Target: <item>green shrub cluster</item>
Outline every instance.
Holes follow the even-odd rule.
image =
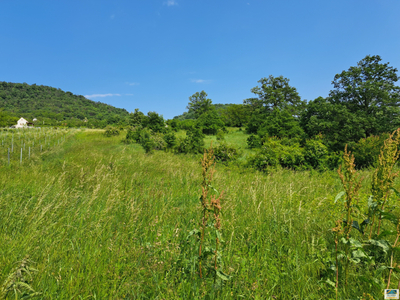
[[[274,137],[266,137],[262,146],[255,155],[251,156],[248,161],[248,165],[260,171],[267,171],[269,167],[275,167],[279,166],[295,170],[314,169],[320,170],[335,169],[340,163],[340,153],[330,153],[327,148],[319,138],[311,139],[306,141],[303,147],[297,142],[287,139],[281,139]],[[257,137],[254,135],[249,137],[248,144],[258,142]]]
[[[240,155],[241,154],[239,150],[235,147],[231,145],[229,145],[225,142],[224,142],[219,145],[215,147],[214,148],[214,152],[215,160],[221,162],[226,163],[234,161],[236,161]]]
[[[106,128],[104,134],[107,137],[117,136],[121,133],[120,132],[117,128],[109,126],[107,127]]]
[[[202,132],[201,128],[195,127],[191,127],[187,132],[187,137],[177,139],[173,131],[167,129],[165,133],[155,132],[148,128],[144,128],[140,126],[128,128],[126,138],[122,141],[127,144],[136,143],[142,145],[146,153],[150,153],[154,150],[168,150],[179,153],[202,153],[204,150],[204,135]]]

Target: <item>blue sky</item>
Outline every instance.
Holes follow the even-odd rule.
[[[154,110],[168,119],[185,112],[189,96],[198,91],[205,90],[214,103],[243,103],[244,99],[254,96],[250,91],[262,77],[282,75],[290,80],[290,84],[296,87],[302,99],[311,100],[319,96],[328,97],[334,75],[355,65],[367,55],[379,55],[392,66],[400,69],[400,0],[300,0],[283,1],[239,0],[222,1],[218,0],[118,0],[111,1],[95,0],[44,1],[40,0],[0,0],[0,81],[17,82],[51,86],[131,111],[138,108],[145,113]]]

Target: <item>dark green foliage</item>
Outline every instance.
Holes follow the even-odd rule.
[[[233,127],[239,127],[239,128],[243,126],[248,122],[250,115],[250,108],[248,105],[238,104],[229,104],[225,109],[221,111],[221,115],[223,120],[226,125],[226,126]],[[219,112],[218,107],[217,110]]]
[[[256,112],[253,112],[246,126],[246,133],[251,134],[257,134],[258,129],[260,128],[263,123],[265,119],[265,117],[258,111],[254,111]]]
[[[304,133],[302,129],[299,124],[298,120],[291,115],[289,111],[285,110],[282,111],[278,109],[276,109],[269,114],[264,122],[260,127],[257,132],[260,137],[269,136],[275,136],[281,138],[290,138],[288,139],[297,138],[301,138]]]
[[[210,109],[212,103],[211,99],[207,99],[207,94],[204,90],[200,92],[197,92],[191,96],[189,98],[189,102],[187,108],[188,109],[194,113],[194,117],[197,118],[201,115],[206,112]]]
[[[260,86],[255,87],[250,91],[258,96],[258,98],[250,98],[245,100],[245,103],[250,105],[255,108],[259,109],[263,114],[274,110],[278,108],[279,110],[289,109],[293,113],[298,113],[303,104],[297,92],[296,88],[289,86],[289,79],[282,77],[284,76],[274,77],[271,75],[267,78],[263,78],[259,80]]]
[[[75,95],[70,92],[65,92],[60,89],[35,84],[31,85],[18,83],[14,83],[0,82],[0,108],[2,108],[19,119],[22,115],[26,119],[38,118],[40,125],[51,125],[60,125],[61,122],[64,126],[104,127],[108,124],[118,124],[125,121],[128,116],[128,112],[124,109],[120,109],[100,102],[95,102],[80,95]]]
[[[366,136],[366,132],[364,128],[368,125],[366,120],[350,112],[344,105],[338,104],[333,104],[326,99],[319,97],[318,98],[308,103],[307,108],[302,114],[300,124],[309,137],[312,137],[322,133],[324,143],[333,151],[339,151],[343,150],[345,145],[348,144],[353,143]]]
[[[113,127],[107,126],[109,127],[106,127],[104,134],[107,137],[118,136],[120,133],[118,129]]]
[[[147,117],[143,114],[145,113],[140,112],[138,108],[136,108],[134,112],[129,114],[129,125],[135,127],[139,126],[144,127],[146,127],[147,123]]]
[[[231,145],[229,145],[225,142],[224,142],[214,148],[214,152],[215,160],[221,162],[226,163],[228,162],[237,160],[240,155],[240,153],[237,148]]]
[[[220,117],[214,108],[210,108],[209,110],[200,115],[198,119],[196,121],[197,126],[202,128],[203,133],[213,135],[217,134],[218,130],[220,130],[224,129],[224,124]]]
[[[223,141],[225,140],[224,131],[222,130],[218,130],[218,131],[216,135],[216,139],[219,141]]]
[[[170,119],[165,122],[169,127],[171,129],[174,131],[178,131],[180,128],[180,124],[181,122],[177,119]]]
[[[355,158],[355,163],[358,169],[365,168],[372,166],[375,166],[379,156],[380,152],[385,140],[389,137],[389,134],[383,134],[379,136],[371,136],[367,138],[360,139],[351,149],[353,154]]]
[[[165,131],[165,122],[163,117],[155,112],[148,112],[146,126],[154,132],[156,132],[160,133]]]
[[[392,131],[400,125],[399,114],[400,88],[394,84],[400,79],[396,74],[397,69],[388,66],[388,63],[382,65],[380,56],[367,56],[356,65],[348,70],[336,75],[333,82],[334,88],[330,93],[330,97],[326,99],[320,97],[308,103],[306,110],[301,115],[301,126],[310,138],[320,133],[324,134],[324,142],[332,151],[341,151],[347,143],[351,149],[359,140],[370,136]]]
[[[315,169],[324,170],[328,168],[327,161],[329,153],[328,149],[322,142],[321,138],[317,137],[316,139],[312,139],[308,140],[305,142],[304,151],[304,158],[306,163],[310,166]]]
[[[203,153],[204,149],[204,134],[202,133],[202,129],[197,127],[193,127],[186,131],[187,137],[183,139],[181,138],[178,143],[177,150],[180,153]]]
[[[176,144],[177,146],[177,141],[176,137],[174,133],[170,131],[164,134],[164,139],[166,143],[166,148],[171,149],[175,148]]]
[[[349,70],[335,75],[333,82],[334,88],[330,93],[330,99],[331,103],[343,105],[352,113],[355,114],[360,118],[365,118],[366,123],[363,127],[367,137],[371,135],[394,130],[399,126],[398,114],[399,116],[400,88],[394,84],[399,80],[396,68],[389,67],[389,63],[381,64],[381,57],[377,55],[372,57],[368,55],[358,63],[356,67],[350,67]]]
[[[257,148],[261,147],[262,144],[260,136],[253,134],[251,134],[247,139],[247,144],[250,149]]]
[[[249,166],[253,167],[258,170],[263,171],[267,171],[268,167],[275,167],[279,165],[285,168],[288,168],[296,170],[301,170],[306,168],[304,156],[303,151],[299,144],[295,143],[291,145],[284,144],[282,140],[273,137],[271,138],[267,138],[260,150],[254,155],[249,158],[248,162]]]
[[[11,114],[7,112],[3,111],[4,110],[0,108],[0,127],[9,127],[13,125],[16,125],[19,118],[14,116]]]
[[[195,120],[189,119],[187,120],[180,121],[180,129],[187,130],[189,130],[195,126]]]
[[[125,139],[124,142],[128,144],[133,143],[140,143],[141,139],[141,134],[143,130],[143,128],[139,126],[135,127],[131,127],[127,128],[127,134]]]

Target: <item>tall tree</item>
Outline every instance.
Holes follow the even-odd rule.
[[[357,66],[351,67],[347,70],[335,75],[333,82],[334,88],[330,93],[330,102],[334,104],[340,104],[345,106],[349,112],[355,114],[360,118],[367,120],[367,124],[364,129],[367,136],[395,129],[399,124],[399,120],[400,112],[399,108],[400,96],[400,87],[395,84],[400,78],[396,73],[397,69],[389,66],[389,63],[381,63],[382,58],[378,55],[370,56],[369,55],[357,63]]]
[[[275,77],[271,75],[267,78],[263,78],[259,80],[260,86],[257,86],[251,89],[251,92],[257,95],[259,98],[251,98],[244,100],[244,103],[250,105],[255,108],[265,112],[269,112],[277,108],[281,110],[288,109],[294,114],[297,114],[297,108],[301,106],[302,102],[300,97],[297,92],[296,88],[289,85],[289,79],[282,77],[284,76]]]
[[[188,110],[189,108],[189,112],[192,111],[194,112],[196,118],[197,118],[202,114],[206,112],[210,109],[212,103],[211,99],[207,99],[207,94],[204,90],[200,92],[201,93],[197,92],[189,97],[189,102],[187,108]]]

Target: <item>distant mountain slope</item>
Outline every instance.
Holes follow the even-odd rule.
[[[10,114],[18,117],[23,116],[26,118],[33,118],[52,119],[58,122],[71,119],[82,120],[86,119],[95,121],[94,123],[100,122],[104,125],[117,123],[128,117],[128,112],[124,109],[116,108],[110,105],[86,99],[83,95],[75,95],[70,92],[65,92],[60,89],[36,84],[30,85],[26,83],[18,83],[0,82],[0,107]]]

